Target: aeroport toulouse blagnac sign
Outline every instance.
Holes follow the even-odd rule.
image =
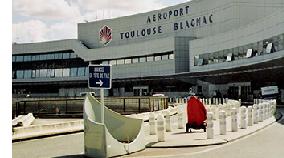
[[[111,89],[112,83],[112,76],[111,65],[89,65],[89,78],[88,80],[89,88],[100,89]]]
[[[146,24],[155,24],[157,25],[151,27],[139,29],[135,29],[119,33],[120,39],[121,40],[140,38],[157,35],[162,34],[164,33],[164,29],[165,25],[171,25],[172,31],[174,32],[182,30],[186,30],[195,28],[213,23],[213,14],[209,14],[195,17],[186,19],[184,18],[181,20],[176,19],[180,17],[186,17],[184,16],[190,15],[190,6],[187,5],[182,7],[170,10],[165,11],[161,10],[161,11],[147,16],[146,20],[145,18]],[[100,37],[101,35],[100,42],[102,43],[106,46],[111,40],[112,39],[111,32],[111,28],[108,26],[103,26],[100,31]],[[174,22],[169,22],[165,22],[170,20],[174,20]],[[102,35],[103,30],[104,31],[106,32]],[[163,25],[160,24],[164,21]]]

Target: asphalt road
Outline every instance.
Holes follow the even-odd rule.
[[[233,142],[223,145],[209,146],[205,147],[185,148],[179,148],[147,149],[143,151],[129,155],[123,157],[182,157],[207,158],[217,157],[220,158],[246,158],[244,157],[253,158],[279,158],[284,157],[284,120],[281,120],[258,132]],[[42,139],[38,139],[20,142],[12,143],[13,154],[13,158],[33,158],[52,157],[69,158],[73,157],[77,158],[79,157],[83,157],[84,148],[83,147],[83,133],[81,133],[58,136],[51,137]],[[280,109],[280,111],[284,112],[284,109]]]

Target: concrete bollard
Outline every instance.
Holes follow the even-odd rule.
[[[266,120],[267,118],[267,103],[265,103],[263,104],[264,110],[264,116],[263,120]]]
[[[232,108],[231,113],[231,131],[233,132],[237,132],[238,130],[238,124],[237,109],[236,108]]]
[[[157,118],[157,131],[158,135],[157,133],[158,138],[158,142],[162,142],[165,141],[165,133],[164,120],[164,116],[161,114],[159,114]]]
[[[270,118],[269,117],[269,103],[267,101],[266,106],[266,119]]]
[[[255,105],[257,104],[253,105],[253,123],[256,124],[258,123],[258,114],[257,105]]]
[[[226,128],[227,130],[226,121],[226,112],[224,111],[220,111],[219,114],[219,121],[220,131],[220,135],[226,135],[226,130],[227,132]]]
[[[261,104],[263,103],[259,104],[259,122],[263,122],[263,104]]]
[[[178,129],[183,129],[184,128],[183,121],[183,112],[179,110],[178,113]]]
[[[213,118],[213,113],[211,112],[207,112],[207,139],[213,139],[214,137],[214,131],[213,127],[214,125],[212,120]]]
[[[253,124],[253,113],[252,115],[253,110],[252,106],[249,106],[248,109],[248,126],[252,126]]]
[[[149,115],[149,121],[150,135],[156,135],[156,127],[155,116],[153,112],[152,111]]]
[[[171,132],[171,124],[170,117],[170,113],[167,109],[166,114],[166,132]]]
[[[241,109],[240,115],[241,117],[240,124],[241,128],[240,126],[241,129],[246,129],[247,127],[247,113],[246,115],[247,111],[246,107],[242,106]]]

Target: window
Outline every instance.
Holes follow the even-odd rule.
[[[40,60],[46,60],[47,59],[47,55],[45,54],[41,54],[40,56]]]
[[[62,69],[55,69],[55,77],[62,77]]]
[[[147,62],[153,61],[154,59],[154,57],[152,56],[147,56]]]
[[[35,61],[36,61],[36,56],[34,55],[30,56],[33,58],[30,60]]]
[[[140,57],[139,60],[139,62],[146,62],[146,57]]]
[[[132,61],[132,63],[138,63],[139,62],[139,58],[133,58]]]
[[[84,76],[85,74],[85,67],[79,67],[78,70],[78,76]]]
[[[40,69],[40,77],[42,78],[46,78],[47,76],[47,69]]]
[[[109,61],[107,60],[104,61],[103,60],[101,64],[104,65],[108,65],[109,63]]]
[[[161,56],[155,56],[155,61],[160,61],[161,60]]]
[[[85,67],[85,76],[89,76],[89,67]]]
[[[70,73],[70,69],[69,68],[65,68],[64,70],[63,68],[63,77],[69,77]]]
[[[226,59],[227,62],[229,62],[233,60],[233,57],[232,59],[233,54],[232,53],[228,53]]]
[[[36,78],[39,78],[40,76],[40,70],[38,70],[40,69],[36,70]]]
[[[55,55],[55,59],[62,59],[63,58],[62,53],[56,53]]]
[[[166,55],[162,55],[162,60],[168,60],[169,59],[169,55],[167,53]]]
[[[55,70],[53,69],[48,69],[47,72],[47,77],[55,77]]]
[[[16,71],[12,71],[12,79],[16,79]]]
[[[32,70],[32,72],[31,77],[34,78],[36,77],[36,70]]]
[[[125,64],[131,64],[132,60],[131,62],[131,59],[125,59]]]
[[[16,62],[23,62],[23,56],[16,56]]]
[[[124,63],[124,59],[121,59],[117,60],[117,65],[125,64]]]
[[[77,57],[75,53],[70,53],[70,58],[73,59],[71,58],[76,58]]]
[[[169,54],[169,59],[174,59],[174,54]]]
[[[19,79],[23,79],[24,75],[24,71],[22,70],[17,70],[16,74],[16,78]]]
[[[55,56],[54,54],[47,54],[47,60],[54,60]]]
[[[70,72],[70,76],[73,77],[77,76],[77,72],[78,68],[77,67],[75,68],[71,68]]]
[[[70,53],[63,53],[63,59],[69,59],[70,57]]]
[[[194,56],[194,66],[197,66],[198,64],[199,56]]]
[[[15,62],[16,61],[16,57],[14,56],[12,56],[12,62]]]
[[[32,71],[30,70],[25,70],[24,73],[24,78],[26,79],[30,79],[32,74]]]
[[[38,62],[40,59],[40,55],[36,55],[35,57]]]
[[[116,65],[116,60],[110,60],[110,65]]]
[[[32,61],[31,56],[27,55],[25,56],[24,57],[24,61],[31,61],[31,59]]]

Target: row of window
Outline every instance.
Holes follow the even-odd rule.
[[[26,70],[19,70],[13,71],[13,79],[22,79],[41,78],[47,78],[66,77],[77,77],[88,76],[88,67],[76,67],[72,68],[54,69],[44,69]]]
[[[256,56],[258,56],[275,52],[282,50],[284,50],[284,34],[280,34],[282,35],[275,36],[269,39],[264,40],[253,43],[247,45],[234,48],[230,49],[222,50],[217,52],[211,53],[202,54],[194,57],[194,66],[199,66],[217,63],[224,62],[230,62],[230,61],[242,59],[249,58]]]
[[[13,55],[12,57],[12,61],[15,62],[21,62],[38,61],[46,60],[63,59],[67,59],[78,58],[78,56],[74,53],[66,52],[68,53],[50,53],[46,54],[30,55]]]
[[[137,63],[150,62],[154,61],[169,60],[174,59],[174,54],[172,53],[170,54],[158,55],[137,57],[131,58],[119,59],[109,60],[105,60],[100,63],[103,64],[118,65],[127,64],[132,64]]]

